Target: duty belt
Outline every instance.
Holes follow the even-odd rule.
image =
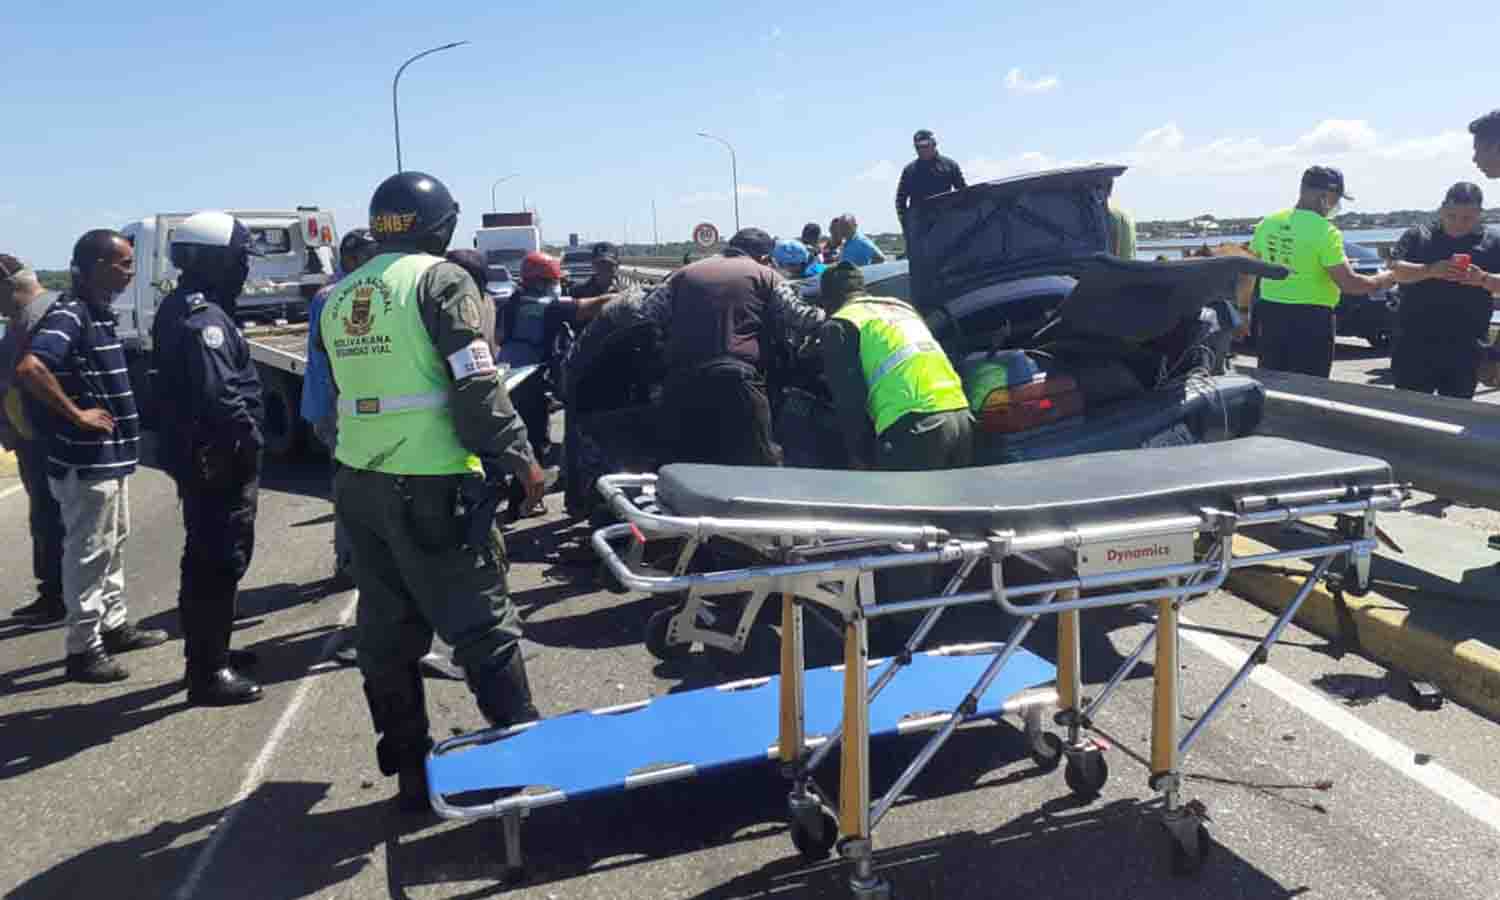
[[[922,341],[905,345],[888,356],[869,377],[868,382],[872,386],[897,366],[903,362],[921,353],[940,352],[941,348],[936,342],[928,341]]]
[[[413,410],[442,408],[448,405],[449,399],[447,391],[438,391],[418,394],[347,398],[341,396],[338,403],[339,414],[358,417]]]

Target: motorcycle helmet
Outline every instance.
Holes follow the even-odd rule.
[[[526,254],[521,267],[521,280],[523,284],[552,281],[560,283],[563,275],[559,260],[551,255],[536,251]]]
[[[206,293],[232,315],[234,303],[241,293],[249,273],[249,257],[261,255],[253,248],[251,233],[243,222],[224,212],[210,211],[193,214],[176,227],[171,232],[170,255],[171,263],[182,272],[182,283],[191,289]]]
[[[404,246],[439,255],[445,251],[455,229],[460,207],[444,184],[433,176],[420,172],[410,171],[396,174],[383,181],[373,194],[369,208],[370,230],[377,242],[383,245]]]

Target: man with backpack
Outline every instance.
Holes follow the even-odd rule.
[[[12,616],[25,622],[28,628],[41,630],[62,624],[66,617],[61,573],[63,529],[60,510],[47,482],[47,443],[25,412],[22,388],[12,383],[16,362],[29,345],[31,336],[58,296],[44,290],[34,270],[15,257],[0,253],[0,314],[10,322],[0,344],[0,447],[16,452],[21,480],[28,497],[33,556],[33,573],[39,589],[36,600],[15,610]]]

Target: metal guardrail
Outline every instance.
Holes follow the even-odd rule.
[[[1352,384],[1297,374],[1242,367],[1239,371],[1260,381],[1267,389],[1263,420],[1259,432],[1380,458],[1390,463],[1398,479],[1439,497],[1500,509],[1500,405],[1424,395],[1382,387]]]

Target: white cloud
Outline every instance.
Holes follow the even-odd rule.
[[[972,159],[963,164],[963,170],[967,181],[972,184],[1027,173],[1068,166],[1072,163],[1055,159],[1040,151],[1028,151],[1007,158],[995,159],[981,157]]]
[[[899,177],[900,167],[895,163],[888,160],[879,160],[854,177],[859,181],[870,181],[883,183],[895,181]]]
[[[1296,150],[1306,153],[1347,153],[1370,149],[1378,143],[1378,136],[1372,127],[1364,120],[1329,119],[1321,122],[1310,132],[1299,137],[1296,143]]]
[[[1466,131],[1447,131],[1434,136],[1405,139],[1376,150],[1377,155],[1384,159],[1403,162],[1423,162],[1441,159],[1465,159],[1472,148],[1471,136]]]
[[[1396,138],[1364,120],[1329,119],[1315,122],[1294,136],[1276,140],[1256,135],[1229,135],[1195,139],[1172,122],[1146,132],[1118,158],[1133,168],[1122,184],[1130,202],[1141,203],[1137,216],[1176,216],[1210,211],[1223,215],[1248,215],[1295,196],[1298,175],[1310,164],[1334,164],[1343,169],[1362,210],[1434,207],[1443,187],[1455,180],[1474,177],[1467,133],[1458,130]]]
[[[1139,138],[1136,144],[1138,149],[1148,152],[1170,152],[1179,150],[1182,146],[1184,141],[1184,135],[1175,122],[1169,122],[1161,127],[1148,131]]]
[[[1031,94],[1048,92],[1060,86],[1060,80],[1054,75],[1043,76],[1029,81],[1022,74],[1021,69],[1017,67],[1009,70],[1004,80],[1004,84],[1007,90],[1015,94]]]
[[[1334,158],[1355,160],[1384,152],[1377,132],[1364,120],[1329,119],[1320,122],[1288,144],[1269,144],[1258,137],[1225,136],[1197,145],[1190,144],[1181,129],[1174,122],[1146,132],[1122,158],[1133,166],[1172,175],[1240,175],[1308,165],[1315,161]],[[1401,154],[1436,152],[1430,145],[1431,138],[1402,145]]]

